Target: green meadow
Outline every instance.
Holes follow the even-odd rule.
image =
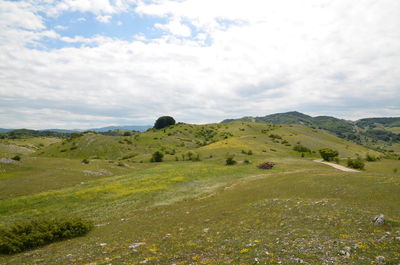
[[[58,218],[71,217],[94,221],[95,228],[85,236],[58,242],[17,254],[0,256],[0,264],[300,264],[379,264],[379,260],[396,265],[400,263],[400,160],[337,137],[325,131],[298,125],[277,125],[247,122],[200,125],[178,124],[159,130],[152,130],[127,136],[108,136],[95,133],[82,133],[66,139],[48,138],[0,139],[0,158],[11,158],[18,154],[22,160],[0,164],[0,226],[6,227],[18,222],[40,218]],[[332,148],[339,151],[339,163],[345,165],[346,158],[364,157],[368,153],[382,158],[376,162],[365,162],[365,169],[358,173],[345,172],[313,161],[320,158],[318,151],[322,148]],[[379,214],[385,214],[386,223],[376,227],[370,220]],[[163,162],[151,163],[150,159],[155,150],[164,153]],[[273,169],[263,170],[256,167],[263,162],[275,162]],[[293,150],[294,145],[307,146],[312,152],[302,153]],[[225,160],[232,155],[236,165],[226,165]]]

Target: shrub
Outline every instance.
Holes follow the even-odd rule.
[[[366,155],[366,161],[373,162],[373,161],[377,161],[378,159],[376,156],[368,153]]]
[[[252,150],[247,150],[249,151],[242,150],[241,152],[242,154],[253,155],[253,154]]]
[[[339,155],[338,151],[333,149],[327,148],[322,148],[324,149],[320,149],[319,152],[322,158],[326,161],[330,161],[335,160],[333,159]]]
[[[298,144],[294,146],[293,149],[295,151],[303,153],[311,153],[311,150],[308,148],[300,144]]]
[[[163,157],[164,157],[163,153],[159,151],[157,151],[153,153],[150,162],[161,162],[163,161]]]
[[[355,159],[348,158],[347,162],[347,166],[355,169],[362,169],[360,170],[364,169],[365,165],[364,161],[359,157],[358,157]]]
[[[89,164],[89,160],[87,159],[83,159],[81,162],[84,164]]]
[[[0,254],[11,254],[21,252],[25,250],[30,249],[49,244],[53,242],[85,235],[93,228],[92,222],[80,219],[39,219],[28,222],[15,224],[6,229],[0,229]]]
[[[268,136],[272,139],[281,139],[283,138],[279,135],[275,134],[271,134]]]
[[[195,154],[197,155],[193,157],[192,160],[193,161],[201,161],[200,156],[199,154]]]
[[[275,163],[271,162],[264,162],[257,166],[259,169],[272,169],[274,167]]]
[[[174,125],[176,123],[173,117],[169,116],[162,116],[157,119],[154,126],[155,129],[162,129],[171,125]]]
[[[251,163],[247,158],[245,161],[244,159],[244,164],[250,164]]]
[[[21,159],[22,158],[18,155],[15,155],[15,156],[10,159],[12,159],[16,161],[20,161]]]
[[[234,157],[235,156],[231,155],[227,157],[226,161],[226,165],[235,165],[237,163],[234,159]]]

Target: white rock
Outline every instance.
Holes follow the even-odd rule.
[[[138,243],[134,243],[129,246],[130,249],[134,249],[138,247],[147,244],[144,242],[136,242]]]
[[[378,265],[382,265],[386,264],[385,259],[385,257],[383,256],[379,256],[375,258],[375,263]]]
[[[379,226],[384,224],[385,223],[385,219],[383,214],[381,214],[379,215],[374,217],[372,221],[376,226]]]
[[[294,258],[293,260],[294,262],[303,264],[304,262],[305,261],[299,258]]]

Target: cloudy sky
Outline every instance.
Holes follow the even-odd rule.
[[[376,116],[400,116],[400,0],[273,0],[38,0],[10,1],[0,0],[0,128],[87,128],[111,125],[135,125],[152,124],[159,115],[172,115],[179,121],[196,123],[217,122],[226,118],[249,116],[262,116],[273,113],[296,110],[312,115],[328,115],[349,119]]]

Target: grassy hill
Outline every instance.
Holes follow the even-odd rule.
[[[387,264],[397,264],[400,259],[398,252],[400,242],[395,239],[400,228],[400,171],[399,160],[389,159],[366,163],[365,170],[359,173],[347,173],[313,161],[318,157],[318,148],[329,147],[338,150],[341,161],[358,155],[364,157],[368,153],[380,156],[384,155],[320,129],[290,124],[279,125],[249,122],[231,122],[233,123],[200,125],[178,124],[162,130],[150,130],[129,136],[108,136],[96,133],[82,133],[66,139],[42,138],[40,146],[37,138],[8,140],[0,140],[2,145],[34,145],[33,152],[21,154],[21,160],[12,164],[0,163],[0,226],[6,227],[18,221],[41,217],[79,217],[95,221],[95,229],[86,236],[56,243],[15,255],[0,255],[0,264],[246,264],[295,264],[301,262],[312,264],[374,264],[377,256],[384,256]],[[376,227],[371,222],[371,218],[380,213],[384,213],[387,221],[384,226]],[[165,154],[163,163],[149,163],[151,154],[159,149]],[[299,143],[312,150],[303,156],[292,148]],[[276,163],[272,170],[261,170],[256,166],[265,161]],[[226,158],[232,154],[237,163],[231,166],[225,165]],[[17,153],[9,152],[3,155],[9,157]],[[88,159],[89,164],[82,163],[82,159]]]
[[[373,118],[361,119],[355,122],[328,116],[321,116],[313,117],[294,111],[295,112],[280,113],[269,115],[262,117],[247,117],[236,119],[228,119],[221,122],[226,123],[238,121],[250,121],[263,123],[282,124],[300,124],[315,128],[326,130],[336,135],[341,138],[347,139],[362,145],[381,151],[400,152],[400,118]]]
[[[43,157],[54,157],[88,159],[100,159],[121,160],[130,159],[137,162],[149,160],[152,153],[159,150],[166,154],[166,160],[182,159],[182,155],[190,151],[201,154],[202,158],[213,155],[223,158],[228,152],[240,154],[242,150],[251,149],[255,152],[262,152],[267,149],[269,154],[274,148],[273,155],[283,156],[294,155],[293,146],[299,143],[308,146],[314,151],[324,147],[330,147],[338,149],[341,156],[345,158],[358,154],[365,155],[369,150],[353,143],[336,137],[324,131],[298,125],[271,125],[256,123],[237,122],[228,124],[217,124],[201,125],[179,124],[170,127],[164,130],[150,130],[144,133],[139,133],[129,136],[116,136],[112,137],[92,132],[80,133],[55,144],[50,145],[34,154]],[[282,138],[278,139],[270,138],[270,134],[277,134]]]

